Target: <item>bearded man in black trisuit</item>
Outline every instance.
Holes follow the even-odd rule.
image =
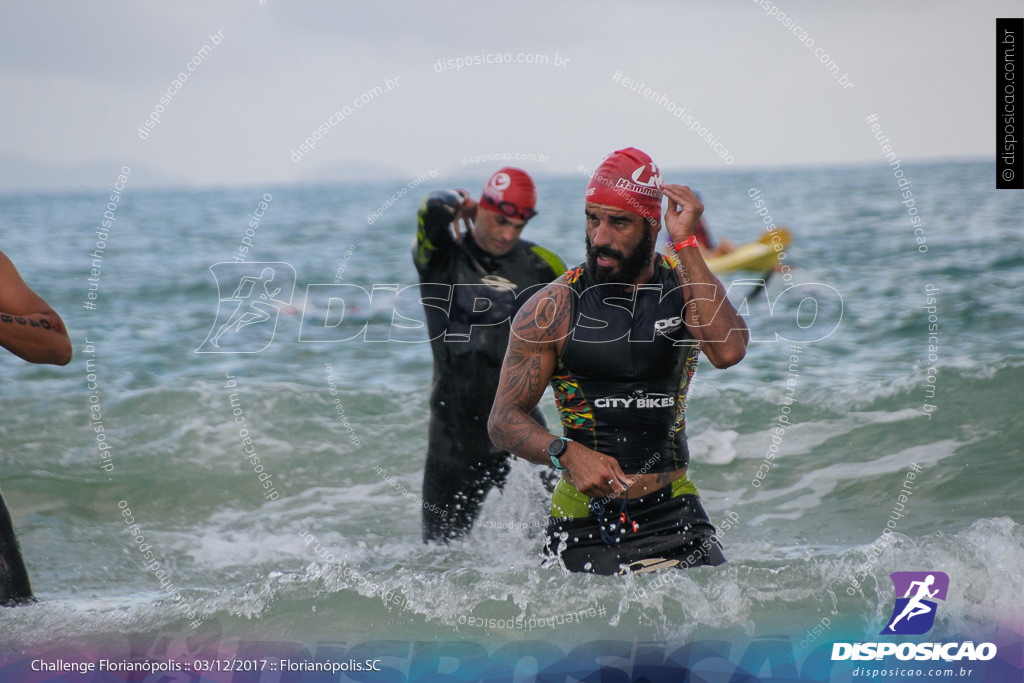
[[[573,572],[611,573],[719,564],[725,560],[713,526],[687,473],[686,396],[701,351],[716,368],[727,368],[743,359],[750,334],[719,281],[709,270],[693,236],[704,207],[687,186],[663,184],[658,166],[641,150],[630,147],[607,156],[588,184],[585,208],[587,260],[533,296],[516,316],[489,425],[493,443],[534,463],[551,465],[563,475],[553,494],[545,549]],[[562,423],[562,436],[555,438],[529,414],[549,383],[553,388]],[[662,227],[661,196],[669,199],[663,220],[675,262],[655,252],[656,237]]]

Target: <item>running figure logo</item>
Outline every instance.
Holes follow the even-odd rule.
[[[256,262],[252,263],[222,262],[209,267],[217,283],[219,300],[216,319],[207,337],[194,352],[199,353],[257,353],[267,348],[273,341],[280,310],[290,304],[296,280],[296,273],[290,264],[279,262]],[[224,292],[232,292],[228,297]]]
[[[931,571],[929,572],[892,572],[890,576],[894,584],[896,599],[894,608],[888,624],[880,633],[887,635],[899,634],[904,635],[922,635],[932,628],[936,615],[937,603],[931,599],[946,600],[949,583],[949,577],[943,572]]]

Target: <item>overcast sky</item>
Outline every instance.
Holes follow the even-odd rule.
[[[664,107],[612,81],[614,72],[643,83],[695,117],[733,158],[732,167],[880,162],[880,154],[863,119],[873,112],[902,159],[994,158],[994,17],[1021,15],[1021,2],[864,1],[847,3],[782,0],[776,8],[802,28],[798,36],[754,0],[614,2],[353,2],[262,0],[240,2],[93,2],[7,3],[0,21],[0,187],[109,186],[120,165],[133,167],[132,184],[182,183],[209,186],[329,180],[342,177],[415,177],[432,169],[458,174],[464,157],[499,153],[544,155],[547,159],[519,163],[538,173],[572,172],[580,163],[592,168],[612,149],[635,144],[665,167],[727,168],[717,152]],[[438,60],[530,52],[569,60],[564,65],[486,64],[438,71]],[[144,141],[138,133],[168,87],[206,44],[211,48],[166,105]],[[295,163],[293,153],[329,116],[347,106],[353,109]],[[357,109],[352,102],[387,79],[398,85]],[[820,47],[853,86],[844,88],[813,52]],[[210,36],[220,31],[224,39],[215,47]]]

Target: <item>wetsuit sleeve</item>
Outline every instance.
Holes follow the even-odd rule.
[[[543,261],[551,270],[552,274],[549,280],[555,279],[563,274],[568,269],[563,261],[556,253],[541,246],[536,244],[531,246],[531,251]]]
[[[420,275],[425,275],[444,266],[452,256],[456,242],[450,225],[464,200],[455,191],[443,190],[430,193],[421,203],[418,210],[418,227],[412,255],[414,263]]]

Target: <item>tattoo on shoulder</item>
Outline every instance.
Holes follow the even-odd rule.
[[[527,302],[516,316],[512,329],[516,336],[526,342],[547,343],[559,340],[567,334],[569,318],[571,314],[573,291],[560,281],[556,281],[536,294]]]

